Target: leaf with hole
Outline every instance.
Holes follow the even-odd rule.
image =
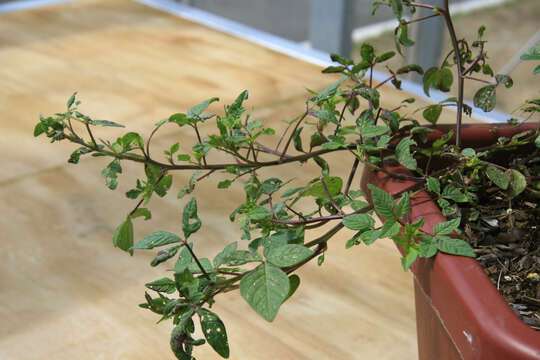
[[[286,273],[279,268],[269,263],[262,263],[255,269],[243,277],[240,283],[240,292],[242,296],[253,309],[267,321],[273,321],[281,305],[288,295],[290,288],[290,283]]]
[[[209,310],[202,308],[197,311],[200,321],[202,331],[207,341],[216,352],[224,358],[229,358],[229,348],[227,335],[224,323],[216,314]]]
[[[474,106],[478,107],[484,111],[484,112],[488,112],[492,111],[495,107],[496,103],[496,91],[495,86],[491,85],[487,85],[479,89],[475,94],[473,100]]]
[[[273,247],[267,252],[264,253],[268,261],[277,266],[281,267],[285,267],[295,265],[303,261],[315,253],[310,249],[302,245],[296,244],[287,244],[282,246],[277,247]]]

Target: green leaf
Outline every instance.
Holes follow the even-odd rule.
[[[109,127],[125,127],[124,125],[116,123],[111,121],[103,120],[91,120],[90,125],[97,125]]]
[[[537,65],[533,71],[533,75],[535,75],[540,74],[540,65],[538,65],[538,67]]]
[[[153,281],[145,284],[146,287],[152,290],[159,292],[164,292],[170,294],[174,293],[176,290],[176,285],[175,281],[169,278],[165,277],[158,280]]]
[[[232,184],[232,180],[224,180],[218,183],[218,188],[220,189],[224,189],[228,188]]]
[[[219,98],[215,97],[208,99],[197,105],[193,107],[188,110],[187,117],[190,118],[198,117],[201,113],[207,109],[210,104],[214,102],[219,101]]]
[[[272,247],[265,255],[268,261],[277,266],[281,267],[285,267],[295,265],[303,261],[315,253],[312,250],[302,245],[296,244],[287,244],[287,245],[276,247]]]
[[[409,47],[413,46],[415,43],[414,41],[408,38],[408,26],[406,25],[401,24],[397,32],[397,35],[399,43],[404,46]]]
[[[402,0],[391,0],[391,4],[392,10],[397,19],[399,20],[402,18],[403,8]]]
[[[118,184],[117,175],[122,172],[122,168],[121,167],[120,162],[117,158],[107,165],[107,166],[101,173],[104,178],[105,178],[107,187],[112,190],[116,189],[116,188]]]
[[[138,217],[144,216],[144,220],[148,220],[151,219],[151,213],[149,209],[145,208],[137,208],[129,217],[132,219],[134,219]]]
[[[361,134],[364,138],[371,138],[375,137],[380,136],[389,132],[390,128],[386,126],[376,125],[372,125],[368,124],[363,126],[359,129],[359,130]]]
[[[258,221],[262,220],[269,217],[272,217],[273,215],[272,211],[266,208],[267,207],[259,206],[258,205],[254,207],[248,212],[248,215],[251,220]]]
[[[521,60],[540,60],[540,44],[536,45],[535,45],[527,49],[520,57]]]
[[[368,188],[371,190],[371,195],[375,210],[379,215],[385,217],[389,219],[394,219],[394,202],[392,196],[388,193],[372,184],[368,184]]]
[[[133,252],[129,250],[133,245],[134,240],[133,229],[133,225],[129,217],[122,224],[117,227],[113,235],[113,243],[115,247],[119,247],[121,250]]]
[[[417,250],[413,248],[409,248],[408,252],[405,257],[401,258],[402,266],[405,272],[406,271],[407,271],[417,258],[419,254]]]
[[[399,68],[396,72],[396,74],[403,74],[411,72],[415,72],[421,75],[424,73],[424,72],[421,66],[416,64],[410,64]]]
[[[512,169],[510,171],[511,181],[508,188],[508,196],[513,197],[511,198],[515,197],[525,190],[527,186],[527,182],[525,176],[520,172],[516,170]]]
[[[428,191],[430,191],[440,195],[441,191],[440,187],[440,183],[438,179],[432,177],[428,177],[427,180],[427,187]]]
[[[301,128],[296,129],[292,137],[294,146],[297,151],[303,152],[302,142],[301,133],[302,129],[303,131],[303,127],[299,127]]]
[[[411,170],[416,170],[417,166],[417,161],[412,155],[410,149],[410,145],[416,145],[415,141],[408,137],[405,137],[400,141],[396,147],[396,155],[398,160],[400,164]]]
[[[296,291],[298,288],[300,284],[300,279],[298,275],[294,274],[290,276],[289,277],[289,292],[283,302],[284,302],[290,298]]]
[[[438,244],[434,237],[428,236],[421,238],[419,245],[419,255],[420,257],[429,258],[435,256],[438,250]]]
[[[467,202],[468,198],[463,194],[461,190],[450,184],[443,189],[442,196],[445,198],[453,200],[457,202]]]
[[[78,92],[74,92],[70,97],[67,102],[67,107],[68,109],[71,108],[71,107],[75,101],[77,93]]]
[[[401,229],[401,224],[397,221],[396,221],[392,219],[389,221],[385,221],[383,225],[380,230],[379,237],[380,238],[391,238],[399,233]]]
[[[434,104],[436,105],[431,105],[426,108],[422,113],[424,118],[431,123],[435,125],[440,116],[442,112],[443,107],[439,104]]]
[[[375,223],[374,219],[370,216],[366,214],[354,214],[344,217],[342,222],[345,227],[352,230],[363,231],[367,230],[372,229]]]
[[[269,263],[262,263],[254,270],[243,277],[240,283],[240,292],[242,296],[253,309],[267,321],[273,321],[281,305],[288,295],[290,288],[289,278],[286,273],[279,268]]]
[[[474,149],[470,148],[466,148],[462,150],[461,153],[463,156],[472,158],[473,157],[476,155],[476,151]]]
[[[185,206],[183,212],[182,223],[182,227],[184,234],[186,240],[194,233],[198,231],[201,227],[202,223],[197,214],[197,204],[196,200],[193,196]],[[191,220],[195,220],[192,223]]]
[[[396,205],[396,214],[398,218],[402,218],[402,217],[410,212],[411,208],[410,196],[409,196],[408,192],[407,192],[402,195],[402,196]]]
[[[44,133],[48,130],[48,126],[44,123],[42,122],[40,122],[35,126],[33,135],[36,137]]]
[[[199,317],[202,331],[207,341],[218,354],[225,358],[229,358],[229,349],[228,340],[224,324],[220,318],[214,313],[209,310],[203,308],[197,311]]]
[[[321,103],[329,98],[333,97],[336,93],[336,92],[339,87],[347,78],[346,76],[342,76],[338,81],[332,84],[320,92],[314,99],[314,100],[317,104],[321,104]]]
[[[489,179],[496,185],[502,189],[505,190],[507,189],[510,183],[510,177],[501,170],[495,167],[491,166],[490,166],[486,168],[486,173]]]
[[[535,140],[535,144],[537,148],[540,148],[540,135],[538,136],[537,136]]]
[[[154,267],[166,261],[176,255],[180,246],[178,245],[165,250],[159,251],[158,253],[151,262],[151,266]]]
[[[481,88],[475,93],[473,100],[474,105],[479,108],[486,112],[492,111],[495,107],[496,103],[496,91],[495,86],[491,85],[486,86]]]
[[[452,237],[437,237],[439,240],[438,249],[442,252],[453,255],[465,256],[474,258],[476,255],[473,250],[471,246],[466,242],[464,240],[451,238]]]
[[[172,233],[164,231],[156,231],[146,236],[131,248],[134,249],[151,249],[173,243],[178,243],[182,241],[180,237]]]
[[[423,82],[424,91],[427,96],[431,96],[429,94],[429,90],[438,73],[438,68],[436,67],[432,67],[429,69],[424,73]]]
[[[322,73],[341,73],[347,68],[344,66],[329,66],[322,70]]]
[[[380,230],[370,230],[363,232],[360,236],[361,240],[363,241],[365,245],[369,245],[373,243],[378,239],[380,238],[381,232]]]
[[[343,182],[341,178],[337,177],[325,177],[324,180],[326,186],[331,196],[335,196],[339,194],[341,190]],[[304,195],[309,196],[313,196],[322,199],[327,199],[328,197],[324,189],[322,182],[318,181],[311,186],[305,193]]]
[[[507,88],[511,88],[513,85],[513,81],[511,77],[507,75],[502,74],[498,74],[494,76],[498,84],[501,83]]]
[[[375,63],[380,63],[386,61],[395,56],[396,53],[394,51],[391,51],[384,53],[381,55],[377,57],[376,56]]]
[[[446,222],[439,223],[433,227],[433,230],[434,234],[439,235],[444,235],[449,234],[458,229],[459,226],[461,221],[461,218],[459,217]]]
[[[373,63],[374,55],[375,50],[374,50],[373,46],[367,43],[363,43],[361,46],[360,53],[363,60],[368,63],[371,64]]]
[[[453,75],[451,71],[447,68],[442,68],[444,69],[439,70],[437,75],[434,79],[434,86],[441,91],[446,92],[450,91],[451,86],[453,82]]]
[[[377,89],[364,87],[357,90],[358,94],[365,99],[372,102],[374,108],[376,109],[379,107],[379,103],[380,93],[376,90]]]

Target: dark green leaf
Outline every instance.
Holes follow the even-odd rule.
[[[342,222],[344,226],[352,230],[363,231],[367,230],[372,229],[375,223],[373,218],[366,214],[353,214],[348,216],[344,217]]]
[[[431,96],[429,94],[429,90],[438,73],[438,68],[436,67],[432,67],[429,69],[424,73],[423,82],[424,91],[427,96]]]
[[[287,296],[283,302],[284,302],[290,298],[295,292],[299,286],[300,284],[300,279],[298,275],[294,274],[290,276],[289,277],[289,284],[290,284],[289,288],[289,292],[287,295]]]
[[[197,312],[200,319],[201,328],[204,335],[207,341],[218,354],[225,358],[229,358],[229,349],[228,340],[224,324],[220,318],[214,313],[209,310],[205,309],[201,309]]]
[[[468,200],[461,190],[450,184],[443,189],[442,196],[445,198],[450,199],[457,202],[467,202]]]
[[[510,182],[510,177],[501,170],[492,166],[488,166],[486,170],[486,173],[489,179],[496,185],[505,191],[508,187]]]
[[[359,130],[361,134],[364,138],[371,138],[375,137],[380,136],[389,132],[390,128],[386,126],[376,125],[363,125]]]
[[[380,63],[390,59],[390,58],[394,57],[396,53],[394,51],[390,51],[385,53],[384,53],[381,55],[377,57],[376,56],[375,63]]]
[[[438,73],[434,80],[434,86],[438,89],[444,92],[446,92],[450,91],[451,86],[453,82],[453,75],[449,68],[442,68]]]
[[[170,294],[174,293],[176,290],[176,284],[174,280],[165,277],[161,279],[150,282],[145,284],[146,287],[152,290],[159,292],[164,292]]]
[[[402,0],[391,0],[391,4],[392,10],[397,19],[399,20],[402,18],[403,8]]]
[[[421,66],[416,64],[410,64],[400,68],[396,71],[396,74],[402,74],[411,72],[415,72],[421,75],[425,73],[424,72]]]
[[[397,158],[400,164],[411,170],[416,170],[417,166],[417,161],[412,155],[410,149],[410,145],[416,145],[416,142],[409,137],[405,137],[399,142],[395,149]]]
[[[440,116],[442,112],[442,105],[438,104],[434,104],[427,107],[423,112],[423,116],[426,120],[435,125]]]
[[[433,230],[434,234],[439,235],[444,235],[449,234],[458,229],[460,224],[461,218],[456,218],[446,222],[439,223],[433,227]]]
[[[381,231],[379,230],[370,230],[363,232],[360,236],[361,240],[363,241],[365,245],[369,245],[373,243],[378,239],[380,238]]]
[[[474,105],[479,108],[486,112],[492,111],[495,107],[496,103],[496,91],[495,86],[491,85],[486,86],[481,88],[475,93],[473,100]]]
[[[464,240],[451,238],[452,237],[436,237],[440,240],[438,244],[438,249],[442,252],[449,254],[463,256],[472,257],[476,257],[476,256],[471,246],[466,242]]]
[[[39,122],[35,127],[34,129],[34,133],[33,133],[35,137],[39,136],[40,135],[48,130],[48,126],[44,123],[43,122]]]
[[[303,127],[299,127],[301,128],[296,129],[292,137],[294,146],[297,151],[303,152],[302,143],[301,133],[303,129]]]
[[[409,26],[401,24],[397,32],[397,35],[399,43],[404,46],[409,47],[414,46],[415,42],[408,38],[408,27]]]
[[[269,263],[262,263],[255,269],[242,278],[240,285],[240,292],[242,296],[255,311],[268,321],[273,321],[282,303],[286,298],[290,289],[290,284],[286,273],[279,268]]]
[[[429,258],[435,256],[438,250],[438,244],[434,237],[428,236],[422,238],[419,244],[419,255],[420,257]]]
[[[374,51],[374,47],[367,43],[363,43],[361,46],[360,53],[363,60],[368,63],[371,64],[373,63],[375,49]]]
[[[379,215],[385,217],[389,219],[394,219],[394,203],[393,199],[391,195],[385,191],[369,183],[368,187],[370,190],[373,203],[375,210]]]
[[[440,183],[438,179],[432,177],[428,177],[427,180],[427,186],[428,190],[435,193],[440,195]]]
[[[182,241],[180,237],[172,233],[164,231],[156,231],[146,236],[131,248],[136,249],[151,249],[173,243],[178,243]]]
[[[410,196],[409,196],[408,192],[407,192],[402,195],[402,196],[396,205],[396,214],[398,218],[402,218],[402,217],[410,212],[411,208]]]
[[[157,254],[151,262],[151,266],[154,267],[166,261],[176,255],[180,246],[178,245],[179,246],[174,246],[168,249],[160,251]]]
[[[347,68],[344,66],[330,66],[322,70],[322,73],[341,73]]]

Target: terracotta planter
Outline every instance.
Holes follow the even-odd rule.
[[[435,258],[418,260],[411,268],[414,278],[419,356],[420,360],[472,359],[493,360],[513,360],[540,359],[540,334],[523,323],[513,312],[479,265],[474,259],[443,254],[439,253]],[[518,127],[498,124],[465,125],[462,135],[463,146],[473,147],[484,146],[494,142],[500,135],[509,137],[522,131],[538,128],[538,124],[525,124]],[[433,226],[446,220],[427,193],[422,192],[412,200],[412,221],[426,216],[424,231],[431,233]],[[387,175],[365,170],[362,179],[362,188],[368,195],[367,184],[371,183],[391,193],[396,193],[413,183],[392,178]],[[448,131],[452,126],[436,127],[437,133],[432,139]],[[408,171],[403,168],[393,168],[393,171]]]

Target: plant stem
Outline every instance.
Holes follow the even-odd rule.
[[[459,149],[461,146],[461,126],[463,109],[464,89],[464,82],[463,71],[462,58],[459,49],[459,45],[458,41],[452,20],[450,15],[449,8],[448,0],[444,0],[444,11],[441,11],[444,17],[449,33],[454,53],[455,53],[457,69],[458,71],[458,98],[457,107],[456,130],[456,145]]]

